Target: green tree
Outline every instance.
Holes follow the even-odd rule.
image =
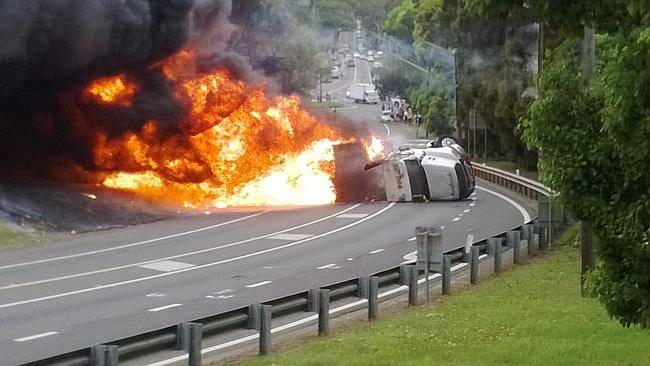
[[[385,32],[407,42],[412,43],[413,39],[414,22],[415,14],[416,14],[413,0],[402,0],[393,8],[389,11],[385,18],[383,27]]]
[[[592,1],[578,3],[534,0],[526,3],[530,10],[547,25],[558,32],[565,41],[550,54],[544,65],[539,83],[542,95],[531,107],[521,124],[525,141],[543,152],[540,162],[542,180],[559,193],[562,204],[574,218],[588,224],[596,236],[599,262],[588,283],[591,292],[599,298],[609,313],[624,325],[640,324],[643,328],[650,326],[650,176],[650,119],[649,115],[650,87],[650,52],[649,3],[636,0]],[[580,38],[584,26],[594,27],[598,32],[595,71],[590,79],[583,78],[580,60]],[[510,0],[467,0],[468,9],[489,15],[521,12],[522,1]]]

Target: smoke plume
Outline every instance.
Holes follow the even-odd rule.
[[[211,63],[228,62],[228,42],[235,27],[229,20],[232,5],[230,0],[0,0],[0,79],[4,82],[0,92],[0,176],[38,180],[47,174],[46,168],[60,169],[57,161],[68,158],[83,167],[90,166],[85,130],[99,127],[110,136],[139,130],[148,119],[157,119],[163,131],[172,132],[187,110],[173,96],[169,86],[161,72],[149,67],[188,46]],[[90,105],[80,100],[81,90],[91,79],[125,72],[135,78],[140,88],[131,105],[121,108]]]

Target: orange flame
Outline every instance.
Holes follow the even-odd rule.
[[[110,139],[102,132],[97,133],[94,151],[94,163],[104,171],[103,185],[114,189],[129,190],[154,199],[180,204],[187,208],[271,205],[304,205],[327,204],[335,201],[336,194],[332,181],[334,170],[334,145],[352,140],[340,132],[320,122],[300,108],[298,97],[267,98],[261,86],[249,88],[243,81],[233,79],[226,69],[196,76],[192,52],[182,51],[160,65],[170,81],[178,98],[189,105],[188,117],[181,124],[181,133],[163,137],[155,120],[148,121],[139,132],[126,134],[120,138]],[[367,143],[369,155],[379,153],[383,148],[380,141],[374,137]],[[101,79],[92,83],[87,90],[96,85],[117,85]],[[120,98],[112,98],[110,103],[119,103]],[[98,95],[117,96],[107,92]]]
[[[132,99],[136,92],[136,85],[133,83],[127,80],[124,74],[121,74],[116,76],[97,79],[90,83],[85,90],[86,94],[99,103],[104,104],[116,104],[122,106],[130,106],[132,102]]]

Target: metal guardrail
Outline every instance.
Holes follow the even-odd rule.
[[[117,360],[126,360],[164,350],[187,350],[196,349],[196,339],[190,342],[190,326],[198,325],[199,331],[198,349],[200,354],[200,338],[221,333],[235,329],[260,329],[260,347],[263,337],[261,323],[271,319],[261,320],[259,303],[183,323],[174,325],[110,342],[90,348],[86,348],[25,364],[23,366],[100,366],[108,366],[117,365]],[[513,247],[514,238],[525,237],[532,241],[532,235],[538,232],[540,247],[550,238],[550,230],[526,222],[519,230],[510,230],[492,238],[473,243],[474,249],[471,256],[463,255],[463,247],[445,254],[445,261],[454,262],[469,261],[481,254],[489,254],[495,257],[495,263],[500,263],[501,250],[495,249],[495,244]],[[551,194],[551,190],[538,182],[497,169],[483,165],[472,165],[475,175],[490,182],[500,185],[530,198],[536,199],[542,196],[547,197]],[[264,302],[270,306],[270,317],[297,312],[323,312],[317,305],[320,293],[316,288]],[[352,297],[357,298],[368,298],[368,277],[364,276],[321,287],[328,290],[330,300]],[[379,287],[388,287],[409,284],[409,288],[419,285],[417,280],[409,280],[409,272],[404,264],[380,272],[372,276]],[[197,361],[196,350],[194,358],[190,357],[190,364],[200,364],[200,355]],[[450,274],[442,272],[443,285],[450,280]],[[514,246],[515,264],[518,249]],[[267,328],[265,337],[270,337],[270,332]],[[378,292],[370,290],[375,296]]]
[[[539,182],[505,171],[485,165],[479,164],[472,164],[472,168],[474,172],[475,176],[479,177],[489,182],[500,185],[525,196],[536,200],[541,196],[549,197],[554,194],[551,189]]]

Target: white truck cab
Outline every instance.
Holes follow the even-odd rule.
[[[399,202],[404,201],[459,200],[467,198],[475,189],[475,181],[469,164],[465,159],[465,152],[454,140],[452,144],[447,140],[447,145],[443,146],[439,144],[421,149],[404,147],[388,155],[381,164],[382,168],[382,178],[387,200]]]

